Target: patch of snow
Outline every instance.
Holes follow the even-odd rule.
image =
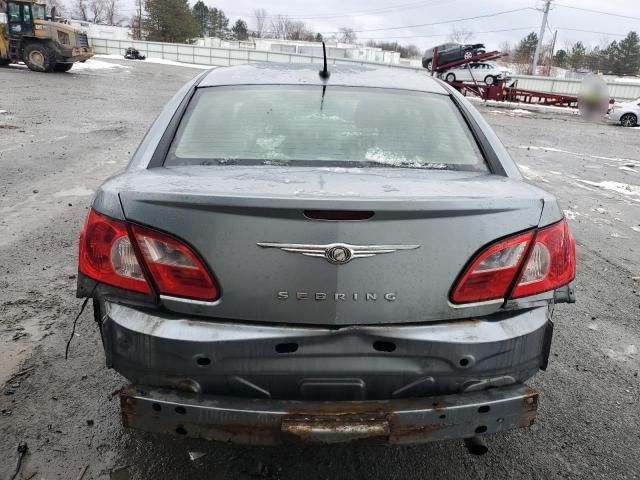
[[[559,153],[575,156],[592,158],[593,159],[626,163],[626,166],[632,165],[636,165],[640,166],[640,160],[612,157],[608,157],[593,155],[565,150],[553,147],[542,146],[526,145],[522,145],[516,148],[533,151],[539,151]]]
[[[216,66],[188,63],[184,63],[160,58],[150,57],[146,58],[146,60],[134,60],[124,59],[124,57],[120,55],[113,55],[101,54],[99,55],[95,55],[95,57],[110,59],[115,59],[123,61],[130,63],[142,63],[146,62],[148,63],[168,65],[174,66],[178,66],[190,68],[195,68],[204,70],[208,70]]]
[[[607,181],[597,182],[586,180],[578,179],[579,182],[605,190],[612,191],[625,196],[636,197],[636,196],[640,197],[640,186],[632,185],[624,183],[612,181]],[[632,200],[640,202],[640,198],[632,198]]]
[[[77,62],[72,66],[71,72],[74,73],[78,71],[96,70],[115,69],[127,69],[130,67],[123,65],[117,64],[96,60],[92,58],[83,63]]]
[[[365,159],[376,163],[398,167],[405,167],[425,169],[437,169],[442,170],[448,168],[446,164],[440,163],[422,163],[417,157],[413,159],[408,159],[403,155],[398,155],[392,152],[385,151],[378,147],[373,147],[368,149],[365,155]]]
[[[618,167],[620,171],[621,170],[636,173],[640,173],[640,172],[631,167],[625,166],[620,166],[622,167]]]
[[[564,210],[564,214],[567,219],[570,220],[575,220],[580,214],[580,213],[570,210]]]
[[[61,191],[54,193],[54,197],[59,197],[82,196],[88,196],[93,195],[94,191],[82,186],[81,187],[77,187],[67,190]]]
[[[529,180],[545,182],[546,183],[550,183],[544,177],[529,167],[521,164],[517,164],[517,165],[521,171],[523,176],[527,179]]]
[[[640,233],[640,226],[633,226],[630,228],[636,232]]]

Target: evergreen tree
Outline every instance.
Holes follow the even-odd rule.
[[[193,6],[192,11],[198,30],[198,36],[204,37],[207,36],[209,28],[208,26],[209,18],[209,9],[205,3],[201,0],[197,0],[199,1]]]
[[[515,58],[518,63],[529,63],[532,61],[536,48],[538,41],[538,35],[534,32],[530,32],[526,37],[522,39],[518,45],[515,50]]]
[[[209,10],[209,29],[208,36],[215,37],[223,39],[227,39],[229,36],[229,30],[228,28],[229,20],[223,11],[214,7]]]
[[[249,35],[247,23],[243,19],[238,19],[232,28],[233,35],[236,40],[242,41],[247,40]]]
[[[559,49],[554,56],[554,65],[561,68],[565,68],[568,64],[568,53],[563,49]]]
[[[323,37],[321,33],[318,32],[315,36],[314,40],[317,42],[321,42],[323,41]]]
[[[640,72],[640,40],[637,33],[632,30],[625,38],[618,43],[615,58],[615,62],[613,66],[614,73],[620,75],[633,75]]]
[[[577,69],[583,68],[585,66],[586,54],[586,49],[582,42],[578,42],[573,45],[569,54],[569,64],[572,68]]]
[[[178,43],[184,43],[198,35],[198,29],[192,13],[186,0],[145,0],[145,5],[146,15],[143,21],[144,30],[147,32],[147,40]]]

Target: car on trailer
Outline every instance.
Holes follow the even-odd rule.
[[[170,101],[147,133],[125,172],[107,180],[95,193],[80,238],[77,296],[92,298],[108,364],[132,383],[119,392],[125,426],[154,432],[259,445],[299,442],[337,443],[361,440],[386,444],[404,444],[463,438],[472,452],[486,452],[483,436],[533,424],[539,394],[524,383],[547,365],[552,340],[554,304],[574,301],[575,243],[556,197],[524,181],[516,165],[480,113],[449,84],[417,72],[338,64],[319,73],[313,65],[260,63],[209,70],[191,81]]]
[[[514,75],[509,69],[493,62],[476,62],[450,69],[443,73],[442,76],[448,83],[459,82],[481,82],[487,85],[494,85],[499,81],[508,80]]]
[[[422,61],[423,67],[430,71],[432,70],[434,51],[437,47],[437,61],[440,65],[461,60],[470,59],[486,52],[485,45],[483,44],[462,44],[454,42],[449,42],[426,50],[423,56]]]

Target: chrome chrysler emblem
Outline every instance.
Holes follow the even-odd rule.
[[[355,245],[338,243],[323,245],[299,244],[271,243],[261,242],[256,245],[265,248],[276,248],[287,252],[300,254],[305,256],[323,258],[333,264],[340,265],[345,264],[354,259],[371,257],[380,254],[392,253],[399,250],[411,250],[419,248],[421,245]]]

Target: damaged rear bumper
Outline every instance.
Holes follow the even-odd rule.
[[[450,439],[469,438],[479,434],[490,434],[532,425],[537,411],[538,393],[526,385],[518,384],[511,386],[451,395],[382,401],[307,402],[237,398],[185,393],[171,390],[131,385],[120,392],[124,426],[146,431],[251,445],[273,445],[302,442],[331,444],[356,441],[392,445],[420,443]]]

